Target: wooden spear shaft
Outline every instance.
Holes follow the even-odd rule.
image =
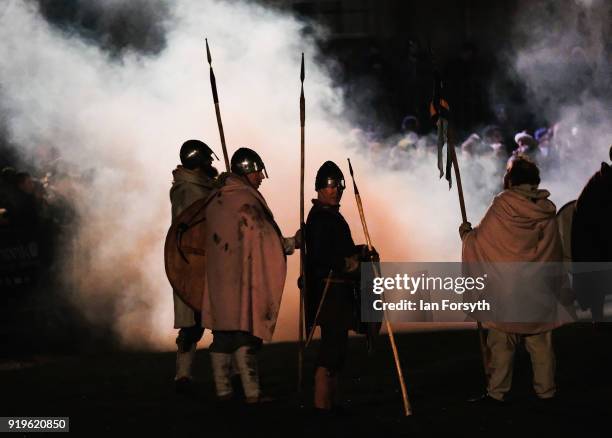
[[[300,247],[300,276],[302,283],[300,289],[299,326],[298,330],[299,334],[298,369],[298,393],[301,393],[303,374],[304,331],[305,322],[304,301],[304,297],[306,285],[305,270],[305,252],[304,248],[305,244],[304,221],[304,198],[305,152],[305,102],[303,82],[305,77],[304,64],[304,55],[302,52],[300,78],[301,82],[300,105],[301,154],[300,169],[300,233],[302,240]]]
[[[206,43],[207,59],[209,64],[210,70],[210,80],[214,103],[221,143],[227,173],[230,171],[230,166],[228,154],[225,139],[223,126],[221,116],[218,95],[216,83],[216,79],[213,71],[212,64],[212,60],[207,39],[205,39]]]
[[[386,310],[384,313],[384,320],[391,346],[402,395],[404,411],[405,416],[409,416],[412,414],[411,407],[401,366],[397,346],[395,341],[394,334],[391,324],[386,316]],[[350,173],[352,178],[357,205],[367,245],[369,250],[372,251],[373,247],[371,241],[364,213],[362,201],[356,184],[350,159],[348,159]],[[372,263],[374,270],[374,274],[377,278],[381,276],[376,263]]]
[[[446,142],[449,149],[457,183],[458,194],[462,218],[463,223],[467,223],[467,217],[465,204],[460,173],[454,145],[453,131],[447,125]],[[438,118],[437,123],[439,135],[443,132],[443,122],[441,117],[442,113],[442,99],[440,98],[441,90],[441,80],[438,72],[436,70],[435,75],[436,75],[434,88],[433,105]],[[477,320],[477,325],[481,355],[484,371],[485,383],[488,387],[488,364],[486,343],[481,322]],[[447,110],[449,109],[447,104]]]
[[[310,330],[305,344],[305,348],[308,348],[313,337],[318,323],[319,316],[329,289],[331,282],[333,274],[333,270],[330,270],[325,282],[325,284],[321,299],[318,306],[316,313],[314,317],[312,326]]]
[[[453,135],[449,136],[447,134],[447,146],[449,149],[454,170],[459,200],[463,223],[468,223],[462,185],[460,172],[454,144],[454,142],[448,140],[450,136],[451,140]],[[485,380],[485,386],[488,386],[488,366],[486,342],[481,322],[477,320],[477,326],[480,348]]]
[[[456,181],[459,200],[463,223],[467,223],[467,217],[465,204],[460,173],[454,144],[450,141],[447,140],[447,147],[449,148],[452,162],[454,169],[455,177]],[[451,136],[447,135],[447,139]]]

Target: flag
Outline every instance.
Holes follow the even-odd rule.
[[[448,128],[448,115],[450,111],[449,105],[443,98],[439,97],[440,93],[440,88],[437,84],[434,90],[434,99],[430,106],[430,113],[437,127],[437,164],[439,171],[439,177],[441,178],[445,175],[449,185],[449,190],[452,186],[452,175],[451,171],[452,163],[451,152],[450,147],[454,147],[449,143]],[[443,152],[446,144],[446,166],[444,162]],[[436,80],[436,84],[440,83]]]

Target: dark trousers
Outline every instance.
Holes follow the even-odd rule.
[[[184,327],[180,328],[176,341],[179,351],[183,352],[187,352],[191,349],[192,345],[196,344],[202,337],[204,333],[204,329],[201,325],[201,317],[199,313],[195,312],[194,311],[194,315],[196,323],[194,326],[188,327]]]
[[[348,346],[348,329],[343,327],[339,327],[332,325],[321,325],[321,339],[320,346],[316,363],[317,367],[323,367],[333,374],[342,371],[346,358]]]
[[[239,348],[245,346],[249,346],[249,353],[254,354],[262,347],[262,339],[254,336],[251,333],[242,331],[213,331],[213,341],[209,348],[209,352],[231,354]]]

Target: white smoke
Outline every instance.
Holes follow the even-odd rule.
[[[76,272],[76,291],[73,298],[92,323],[112,322],[123,345],[155,344],[170,346],[173,340],[171,291],[163,268],[163,241],[170,222],[169,190],[172,169],[178,164],[178,146],[188,138],[202,138],[221,156],[217,126],[211,96],[203,37],[210,41],[229,153],[244,145],[260,151],[272,178],[261,187],[286,235],[293,235],[299,224],[299,79],[301,51],[306,54],[306,73],[308,164],[306,179],[313,182],[316,169],[325,159],[344,160],[342,127],[337,123],[343,102],[324,71],[314,63],[314,42],[301,36],[302,25],[292,17],[244,3],[180,1],[174,4],[167,37],[167,48],[153,58],[128,52],[118,60],[76,36],[59,31],[42,19],[34,3],[10,0],[0,15],[0,77],[4,99],[3,105],[10,113],[8,129],[13,142],[22,146],[26,156],[41,145],[56,146],[64,158],[84,169],[96,169],[94,183],[75,199],[83,222],[78,235],[79,252],[69,272]],[[283,310],[278,339],[294,337],[293,321],[296,304],[295,260],[292,263]],[[284,326],[291,320],[291,330]]]
[[[96,176],[91,187],[74,195],[83,221],[78,237],[80,250],[73,266],[78,282],[73,298],[92,323],[113,322],[114,330],[123,344],[133,346],[147,344],[171,349],[173,343],[171,290],[163,269],[163,241],[171,219],[168,191],[180,144],[188,138],[202,138],[221,156],[217,126],[211,96],[203,37],[210,41],[229,153],[244,145],[256,149],[264,159],[271,178],[260,187],[285,235],[293,235],[299,224],[299,64],[301,51],[306,53],[306,200],[314,194],[314,175],[325,159],[337,162],[349,177],[345,158],[352,157],[373,241],[386,261],[456,261],[461,258],[457,228],[461,221],[456,189],[439,180],[433,154],[416,156],[409,172],[392,171],[372,161],[352,132],[341,90],[336,89],[326,67],[318,64],[314,41],[302,35],[303,24],[291,16],[243,2],[174,1],[167,25],[166,48],[153,58],[129,52],[114,60],[96,47],[50,26],[31,3],[10,0],[0,13],[0,79],[11,139],[28,153],[41,144],[57,146],[66,160],[76,163],[83,169],[96,168]],[[469,220],[477,224],[498,185],[493,161],[482,158],[467,160],[460,156]],[[297,256],[291,258],[276,337],[277,341],[297,338]],[[357,243],[364,241],[349,182],[342,206]],[[595,167],[587,163],[567,190],[577,193]],[[597,143],[593,161],[602,160],[602,145]],[[563,120],[571,123],[572,109],[562,109]],[[111,302],[112,315],[102,314]]]
[[[522,1],[515,17],[513,30],[515,51],[511,55],[514,69],[527,90],[528,102],[532,110],[555,126],[555,141],[560,147],[562,162],[560,167],[544,172],[542,185],[549,189],[558,207],[571,200],[576,199],[587,180],[599,167],[599,162],[608,160],[608,153],[612,140],[612,71],[610,38],[612,34],[612,5],[608,2],[597,0],[577,0],[573,3],[546,1]]]

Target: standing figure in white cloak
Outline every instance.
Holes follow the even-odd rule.
[[[544,285],[552,297],[547,303],[555,302],[554,293],[560,290],[559,277],[548,279],[540,271],[563,260],[562,247],[556,221],[556,206],[548,199],[550,192],[538,188],[540,181],[539,170],[535,164],[526,157],[518,156],[511,161],[504,177],[504,190],[496,196],[479,225],[472,229],[469,223],[463,224],[459,229],[463,244],[462,258],[464,263],[478,263],[487,267],[488,280],[487,287],[494,291],[509,291],[518,302],[506,301],[536,311],[533,306],[524,304],[523,298],[518,298],[517,294],[526,297],[536,290],[525,290],[523,278],[504,276],[502,264],[523,263],[532,271],[523,274],[544,279]],[[540,322],[523,320],[484,320],[483,325],[488,329],[487,346],[491,355],[487,393],[482,400],[488,403],[503,402],[506,394],[511,388],[514,354],[518,344],[524,342],[531,359],[533,370],[533,385],[536,395],[541,399],[552,399],[555,395],[555,357],[552,341],[552,329],[560,325],[552,317]]]
[[[170,193],[172,216],[173,221],[185,210],[195,202],[208,196],[212,190],[217,171],[212,165],[212,157],[214,153],[206,144],[198,140],[187,140],[180,149],[180,157],[181,163],[173,172],[173,181]],[[204,331],[201,324],[199,312],[195,312],[175,291],[173,295],[174,309],[174,325],[179,331],[176,341],[178,349],[177,353],[175,381],[176,389],[179,393],[189,392],[192,388],[192,371],[197,342],[201,339]]]
[[[230,399],[233,395],[230,377],[233,360],[239,372],[247,403],[262,401],[256,355],[263,342],[272,339],[279,311],[286,274],[286,255],[292,254],[299,245],[298,232],[293,238],[284,238],[264,198],[258,189],[267,174],[263,161],[255,151],[247,148],[239,148],[231,157],[231,173],[220,176],[220,187],[208,198],[204,207],[206,270],[206,280],[202,297],[202,318],[205,326],[213,331],[213,340],[210,351],[217,396],[221,399]]]

